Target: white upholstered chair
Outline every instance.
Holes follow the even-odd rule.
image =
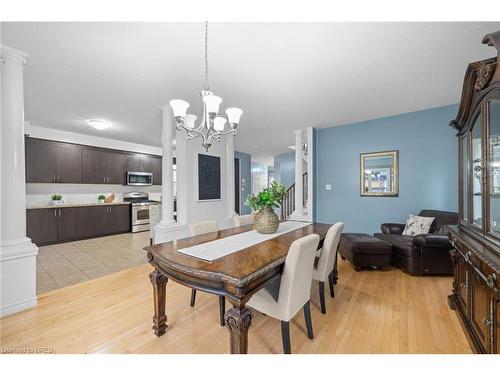
[[[241,226],[249,225],[254,223],[254,214],[249,214],[247,215],[241,215],[233,217],[233,224],[238,227]]]
[[[265,314],[281,321],[281,327],[284,354],[290,354],[291,350],[289,330],[289,322],[297,313],[303,307],[306,324],[308,338],[313,339],[313,331],[310,312],[310,293],[315,256],[319,241],[319,236],[316,234],[312,234],[294,241],[291,245],[286,258],[283,271],[279,285],[279,291],[277,295],[267,288],[263,288],[253,295],[246,305]]]
[[[319,252],[320,254],[313,271],[313,279],[319,281],[319,292],[321,308],[321,313],[326,314],[326,310],[324,290],[325,281],[329,281],[330,293],[331,297],[334,297],[333,280],[333,272],[337,250],[344,224],[345,223],[339,222],[329,228],[324,241],[322,249]]]
[[[207,220],[209,221],[205,221],[194,223],[189,224],[189,231],[191,236],[194,236],[212,232],[215,232],[219,230],[217,224],[218,223],[214,220]]]
[[[150,229],[150,245],[154,244],[154,228],[161,220],[161,212],[162,206],[159,204],[151,204],[149,207]]]
[[[219,231],[217,223],[215,220],[208,220],[210,221],[205,221],[194,223],[189,224],[189,231],[191,236],[201,235],[207,233]],[[223,326],[225,325],[224,319],[225,309],[225,297],[219,295],[219,311],[220,325]],[[196,289],[192,289],[191,295],[190,306],[194,308],[196,297]]]

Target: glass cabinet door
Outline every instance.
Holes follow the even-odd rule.
[[[460,139],[461,158],[461,191],[462,213],[462,220],[467,226],[468,220],[468,175],[469,177],[468,170],[468,159],[469,161],[468,154],[468,138],[467,134]]]
[[[472,217],[472,224],[480,228],[484,227],[483,226],[482,202],[483,184],[483,171],[482,148],[482,125],[481,114],[478,114],[471,132],[471,143],[472,171],[471,169],[472,177],[472,183],[471,187],[472,197],[472,205],[471,209]]]
[[[488,104],[488,116],[489,122],[488,147],[489,165],[488,169],[489,181],[489,231],[495,235],[500,237],[500,99],[492,99]]]

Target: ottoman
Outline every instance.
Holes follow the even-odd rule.
[[[360,271],[362,267],[374,267],[377,269],[384,269],[391,265],[392,249],[392,245],[391,244],[365,233],[342,233],[338,249],[343,259],[348,259],[353,265],[357,271]]]

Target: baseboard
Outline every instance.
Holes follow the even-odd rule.
[[[35,297],[24,301],[6,306],[2,306],[0,309],[0,317],[4,317],[36,306],[37,304],[37,298]]]

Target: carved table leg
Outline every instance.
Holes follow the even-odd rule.
[[[166,297],[166,285],[169,279],[156,269],[149,274],[150,280],[153,286],[154,307],[153,326],[154,333],[158,336],[164,335],[167,327],[167,317],[165,313]]]
[[[225,313],[225,320],[230,332],[230,354],[247,354],[248,350],[248,330],[251,324],[252,315],[249,309],[244,306],[240,307],[235,306]]]

